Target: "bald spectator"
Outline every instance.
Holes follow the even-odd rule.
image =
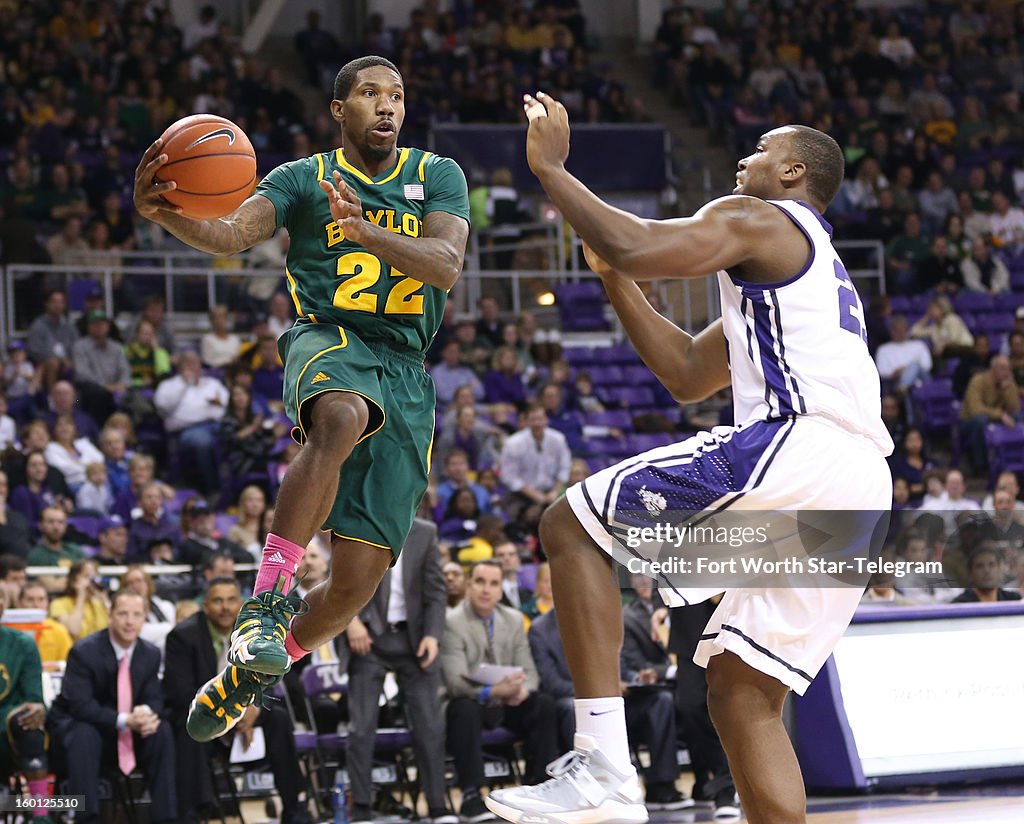
[[[1014,427],[1021,410],[1020,390],[1013,378],[1009,357],[998,355],[992,358],[990,368],[973,376],[968,384],[960,414],[960,431],[965,450],[975,473],[983,473],[988,465],[987,447],[985,436],[986,428],[991,424]]]
[[[78,392],[69,380],[58,380],[52,386],[46,400],[46,408],[40,412],[40,417],[51,429],[59,416],[69,415],[73,418],[79,435],[92,441],[96,440],[99,431],[96,423],[92,417],[83,411],[78,401]]]

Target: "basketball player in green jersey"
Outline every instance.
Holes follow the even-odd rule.
[[[273,236],[281,225],[289,230],[290,244],[285,275],[298,320],[278,343],[285,364],[284,403],[302,449],[283,479],[252,598],[244,603],[231,636],[227,667],[198,692],[186,723],[193,738],[204,742],[227,732],[299,658],[338,635],[373,594],[383,574],[399,553],[427,485],[436,396],[422,359],[441,321],[447,294],[461,273],[469,228],[468,192],[464,175],[454,162],[417,149],[398,149],[396,142],[405,115],[402,77],[390,60],[370,55],[350,62],[337,75],[330,111],[342,130],[342,148],[274,168],[236,212],[217,220],[191,221],[161,197],[175,185],[153,180],[164,161],[159,140],[146,151],[136,172],[135,203],[140,213],[199,250],[220,255],[233,255]],[[288,592],[305,547],[320,528],[332,531],[332,570],[329,579],[309,592],[304,603]],[[427,637],[417,652],[425,667],[437,656],[437,640]]]

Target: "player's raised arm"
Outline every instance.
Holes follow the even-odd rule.
[[[275,207],[268,199],[260,195],[252,195],[235,211],[225,217],[209,220],[196,220],[184,217],[181,210],[164,199],[162,195],[176,187],[173,181],[157,183],[154,178],[158,171],[167,161],[167,154],[160,154],[161,140],[157,139],[145,152],[136,170],[134,189],[134,204],[142,216],[160,225],[176,237],[196,249],[214,255],[228,256],[236,254],[272,237],[277,229]]]
[[[704,399],[730,384],[730,372],[727,360],[725,338],[721,319],[716,320],[696,336],[688,334],[655,310],[636,283],[613,270],[585,244],[584,249],[589,266],[603,279],[608,296],[629,338],[643,361],[676,400],[681,403],[693,403]]]
[[[711,202],[690,218],[660,221],[643,219],[605,203],[565,169],[569,148],[569,125],[565,108],[549,96],[540,94],[538,101],[528,96],[526,106],[530,120],[527,141],[527,155],[531,169],[572,227],[590,247],[616,271],[635,280],[701,277],[750,262],[754,254],[763,252],[765,234],[776,231],[789,231],[788,220],[779,210],[760,199],[746,196],[730,196]],[[806,246],[799,246],[800,264],[806,253]],[[538,116],[540,104],[547,114]]]
[[[465,219],[444,211],[428,211],[423,220],[423,232],[421,237],[409,237],[392,232],[365,219],[361,201],[354,189],[345,182],[338,171],[333,172],[333,183],[324,180],[319,183],[329,200],[332,215],[344,231],[347,239],[360,245],[389,264],[392,268],[429,285],[448,290],[454,285],[461,273],[468,239],[469,225]]]

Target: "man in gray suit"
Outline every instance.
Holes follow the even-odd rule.
[[[504,726],[524,737],[527,769],[525,779],[528,784],[539,783],[544,777],[544,767],[558,755],[555,701],[539,691],[539,679],[526,636],[522,612],[499,604],[502,597],[502,568],[499,562],[490,559],[476,563],[471,570],[466,599],[448,617],[441,655],[445,683],[450,702],[447,708],[448,747],[453,757],[462,796],[460,819],[470,824],[492,818],[479,795],[484,781],[482,746],[482,729]],[[493,685],[482,685],[472,678],[482,663],[521,668]]]
[[[411,728],[419,778],[428,802],[429,816],[435,824],[456,824],[457,819],[445,804],[443,725],[439,702],[440,668],[435,662],[445,625],[446,591],[440,567],[436,525],[416,518],[397,562],[383,577],[374,596],[347,628],[346,635],[352,654],[348,668],[350,721],[347,756],[353,803],[352,823],[373,821],[371,767],[378,720],[379,698],[386,672],[394,672],[403,695]]]

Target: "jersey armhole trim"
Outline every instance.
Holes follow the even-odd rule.
[[[317,177],[317,181],[321,181],[324,180],[325,171],[324,158],[322,154],[318,153],[316,156],[318,166]]]
[[[420,182],[425,182],[425,164],[427,160],[431,155],[431,152],[425,152],[418,166],[417,173],[418,178]]]
[[[807,240],[810,251],[802,268],[794,275],[781,281],[761,283],[742,280],[727,272],[730,279],[736,286],[751,288],[759,291],[780,289],[793,284],[809,271],[815,260],[816,248],[813,240],[809,232],[795,216],[779,204],[771,201],[766,201],[778,209],[797,227]]]

